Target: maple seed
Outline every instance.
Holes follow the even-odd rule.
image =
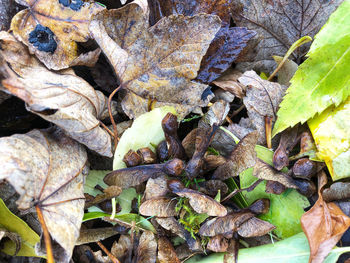
[[[149,148],[148,147],[144,147],[137,150],[137,154],[141,157],[143,165],[144,164],[151,164],[156,163],[157,159],[157,157],[155,153]]]
[[[59,0],[59,3],[66,7],[68,7],[75,11],[81,10],[79,9],[83,6],[84,2],[80,0]]]
[[[129,150],[124,156],[123,161],[125,163],[127,167],[132,167],[140,165],[142,163],[142,159],[140,155],[134,151],[133,150]]]
[[[41,26],[43,25],[38,24],[32,32],[30,32],[29,37],[29,42],[35,46],[39,51],[54,53],[57,47],[57,43],[54,39],[54,33],[47,27]]]

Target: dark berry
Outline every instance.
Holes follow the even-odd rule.
[[[35,46],[39,51],[49,52],[53,53],[56,49],[57,48],[57,44],[54,38],[54,33],[47,27],[41,26],[43,25],[38,24],[34,30],[29,34],[29,42]]]

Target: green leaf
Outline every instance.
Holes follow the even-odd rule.
[[[135,151],[143,147],[148,147],[152,150],[156,150],[153,145],[157,145],[163,140],[165,140],[164,133],[161,126],[161,122],[165,115],[169,112],[176,114],[175,108],[168,106],[164,106],[166,107],[157,108],[136,118],[131,127],[126,130],[121,137],[114,155],[113,169],[115,170],[127,167],[122,160],[125,154],[131,149]]]
[[[324,160],[334,181],[345,178],[350,177],[350,123],[349,119],[350,113],[350,96],[346,101],[337,107],[330,107],[321,114],[310,120],[308,122],[309,127],[315,141],[318,150],[317,157]]]
[[[2,199],[0,199],[0,228],[4,228],[10,232],[16,233],[20,236],[21,240],[21,247],[17,255],[18,256],[39,257],[35,252],[35,244],[40,241],[40,237],[22,220],[11,212],[6,206]],[[16,248],[15,243],[10,240],[8,240],[3,243],[1,242],[4,246],[0,250],[1,251],[9,255],[14,255]]]
[[[153,232],[156,233],[156,231],[152,224],[145,218],[137,214],[131,213],[126,213],[128,214],[116,215],[114,218],[128,224],[132,224],[133,220],[136,224],[136,226],[144,230],[148,230]],[[88,212],[90,213],[85,213],[83,218],[83,222],[90,220],[97,219],[105,217],[110,217],[110,214],[105,213],[101,212]]]
[[[273,136],[287,128],[295,125],[300,122],[303,123],[317,114],[322,112],[328,107],[334,104],[336,106],[345,101],[350,94],[350,76],[349,72],[350,58],[350,0],[345,0],[331,16],[327,22],[316,36],[314,41],[307,55],[308,59],[299,67],[291,81],[291,86],[287,89],[287,94],[280,105],[280,109],[277,113],[278,117],[273,130]]]
[[[308,263],[310,253],[308,241],[304,233],[300,233],[284,240],[271,244],[250,248],[240,249],[238,253],[238,263],[249,263],[253,262],[266,263]],[[192,258],[186,261],[186,263],[223,263],[224,253],[214,253],[209,256],[202,259]],[[324,263],[335,263],[341,254],[348,252],[350,252],[350,247],[335,247],[330,253],[325,260]]]
[[[261,198],[266,198],[270,199],[270,209],[268,213],[259,216],[259,218],[267,221],[276,226],[274,233],[279,237],[283,239],[294,235],[302,231],[300,223],[300,218],[304,212],[304,208],[310,205],[306,197],[303,196],[293,189],[287,191],[281,195],[269,194],[265,192],[266,186],[266,182],[261,182],[252,192],[242,192],[248,203],[248,205]],[[241,188],[245,188],[248,187],[258,179],[252,175],[253,168],[249,168],[240,174],[240,178]],[[257,156],[264,161],[271,165],[272,165],[273,151],[258,145],[256,147]]]
[[[84,188],[84,192],[93,196],[95,196],[102,193],[101,191],[96,189],[95,187],[96,185],[100,185],[100,186],[105,189],[109,186],[104,183],[103,179],[107,173],[111,172],[110,171],[104,170],[90,170],[85,183]]]
[[[132,200],[138,197],[138,196],[135,189],[133,188],[126,188],[128,189],[124,189],[121,194],[117,197],[116,198],[117,203],[120,205],[121,209],[121,211],[116,215],[120,215],[130,213],[130,212],[132,208]]]

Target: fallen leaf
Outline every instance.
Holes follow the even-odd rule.
[[[147,15],[139,5],[132,3],[120,9],[104,11],[96,16],[91,22],[89,28],[91,33],[111,63],[121,83],[121,87],[127,90],[129,99],[134,105],[126,104],[124,99],[122,106],[129,117],[134,118],[142,113],[148,108],[149,102],[169,103],[183,110],[185,105],[187,110],[178,112],[182,117],[198,106],[204,106],[209,102],[205,98],[201,100],[202,95],[207,86],[192,81],[197,75],[201,60],[214,36],[221,26],[221,20],[216,16],[204,14],[200,14],[193,17],[173,16],[163,18],[155,25],[149,28]],[[118,18],[125,16],[134,18],[129,20]],[[136,104],[138,111],[136,116],[133,111]]]
[[[169,191],[167,185],[167,180],[165,176],[160,176],[156,178],[155,179],[151,178],[147,181],[146,187],[144,193],[144,200],[147,200],[160,197],[165,197],[166,195]]]
[[[155,263],[156,261],[157,243],[155,237],[153,233],[149,231],[144,231],[141,236],[139,241],[139,245],[137,251],[137,263]]]
[[[4,64],[0,65],[0,67],[4,67],[11,76],[3,81],[4,90],[18,97],[26,102],[26,108],[46,120],[52,122],[64,130],[69,136],[102,155],[112,157],[111,139],[108,133],[103,129],[99,127],[99,118],[104,118],[107,112],[107,99],[102,92],[94,90],[86,81],[70,72],[66,73],[58,73],[50,71],[43,66],[36,58],[30,55],[26,47],[22,44],[15,40],[13,36],[6,32],[2,31],[0,35],[1,48],[0,53],[11,67],[11,69]]]
[[[115,240],[111,248],[111,253],[115,256],[120,260],[125,256],[130,249],[132,249],[132,244],[130,235],[121,235],[118,240],[118,242],[116,241]]]
[[[212,237],[221,234],[229,234],[235,232],[241,224],[248,220],[254,216],[251,212],[234,212],[222,217],[217,217],[205,222],[201,227],[199,231],[199,234],[203,236],[207,236]]]
[[[228,248],[229,244],[229,241],[222,235],[217,235],[211,238],[210,239],[207,245],[207,249],[212,251],[215,252],[226,252]]]
[[[108,238],[115,235],[119,234],[119,232],[116,228],[112,227],[106,227],[102,228],[97,228],[81,229],[80,232],[78,240],[76,242],[76,246],[79,245],[84,244],[97,242]]]
[[[270,208],[270,200],[266,198],[261,198],[263,199],[259,199],[252,203],[248,208],[250,211],[257,215],[262,214],[264,214],[268,212]]]
[[[210,197],[200,192],[191,189],[183,188],[181,189],[177,189],[175,192],[174,189],[171,190],[177,195],[181,197],[185,197],[189,199],[189,202],[191,206],[194,210],[195,211],[200,214],[204,213],[208,215],[209,216],[225,216],[227,213],[227,209],[222,205],[218,202]]]
[[[220,100],[218,101],[217,101],[209,107],[208,111],[206,112],[200,120],[198,124],[198,127],[203,128],[208,128],[212,126],[218,126],[222,125],[226,118],[226,117],[230,110],[230,104],[224,101]]]
[[[304,232],[309,242],[310,252],[309,262],[317,263],[321,263],[331,251],[340,239],[343,234],[350,226],[350,218],[344,214],[338,206],[334,203],[327,203],[323,200],[322,193],[323,188],[327,182],[326,174],[323,171],[318,174],[318,199],[314,206],[301,217],[301,224]]]
[[[38,58],[47,68],[57,70],[67,68],[73,65],[85,65],[91,63],[91,57],[86,62],[86,53],[79,56],[78,47],[76,42],[86,42],[90,37],[88,27],[91,17],[104,9],[99,3],[77,1],[69,6],[62,4],[66,1],[48,0],[16,0],[29,8],[21,11],[14,16],[11,23],[11,29],[17,39],[27,45],[31,53],[34,53]],[[92,56],[94,62],[97,62],[98,56]]]
[[[243,237],[253,237],[262,236],[268,233],[274,229],[275,229],[275,226],[270,223],[266,221],[264,221],[255,217],[252,217],[252,218],[246,221],[242,224],[239,227],[237,231],[238,234]]]
[[[176,254],[175,250],[171,242],[165,237],[160,237],[158,240],[158,257],[159,263],[180,263],[180,261]]]
[[[176,214],[175,207],[177,202],[175,199],[171,199],[163,197],[152,199],[146,201],[142,203],[139,209],[140,214],[144,215],[145,216],[168,217],[175,216]]]
[[[275,122],[276,114],[279,105],[282,99],[285,94],[287,87],[276,83],[261,79],[254,71],[247,71],[238,79],[240,83],[247,87],[246,94],[247,95],[243,98],[243,102],[247,110],[248,116],[249,118],[248,125],[241,120],[239,124],[244,128],[249,128],[253,129],[258,130],[259,136],[258,143],[261,145],[266,145],[265,132],[265,123],[264,119],[266,115],[272,118],[273,123]],[[236,133],[234,130],[233,132],[235,135]]]
[[[246,91],[246,87],[240,83],[239,84],[238,78],[242,76],[242,73],[236,70],[233,69],[229,69],[223,73],[220,77],[216,79],[213,83],[214,84],[222,89],[231,93],[235,96],[241,99],[243,99],[244,96]]]
[[[39,236],[21,219],[12,213],[6,206],[2,199],[0,199],[0,240],[1,252],[11,255],[33,257],[38,256],[35,252],[35,246],[40,240]],[[6,240],[2,240],[1,236],[1,232],[9,232],[14,234],[18,236],[19,240],[19,244],[14,244],[14,240]],[[6,236],[6,233],[3,234]],[[6,231],[3,230],[6,229]]]
[[[176,159],[171,160],[166,162],[167,163],[145,165],[133,167],[125,168],[113,171],[107,174],[104,178],[104,182],[108,185],[115,185],[120,187],[124,189],[129,187],[136,186],[146,181],[150,178],[156,178],[162,175],[180,175],[184,168],[184,164],[182,160]]]
[[[228,191],[228,188],[226,184],[220,180],[206,180],[205,182],[201,183],[199,183],[200,188],[199,190],[205,194],[207,194],[211,196],[216,196],[219,191],[221,195],[225,195]]]
[[[204,83],[209,83],[220,76],[235,60],[243,50],[247,44],[247,43],[256,33],[241,27],[230,27],[230,12],[231,0],[209,1],[197,1],[187,0],[183,1],[179,0],[173,1],[161,1],[151,1],[151,16],[154,20],[154,23],[163,17],[173,15],[193,16],[197,14],[204,13],[215,15],[218,15],[222,21],[222,25],[220,29],[216,34],[206,53],[201,62],[201,66],[196,79]]]
[[[48,130],[44,131],[34,130],[26,134],[0,138],[1,159],[1,163],[5,164],[0,174],[0,179],[8,180],[20,195],[17,204],[20,210],[25,211],[35,206],[42,214],[49,233],[54,241],[55,241],[61,246],[54,251],[55,259],[60,262],[68,262],[71,257],[73,248],[78,237],[84,211],[84,195],[83,186],[84,180],[83,175],[87,173],[86,167],[87,157],[84,147],[64,135],[62,131],[58,130]],[[39,255],[43,255],[41,249]]]
[[[213,179],[217,179],[224,180],[233,177],[238,176],[242,172],[247,169],[254,166],[256,162],[256,158],[255,145],[257,144],[258,136],[258,131],[253,131],[255,132],[250,133],[243,138],[237,145],[233,150],[228,158],[226,163],[216,169],[212,177]]]
[[[241,64],[237,67],[242,71],[254,69],[259,72],[271,73],[276,66],[272,56],[274,55],[283,56],[294,42],[306,35],[313,37],[321,28],[327,20],[329,15],[333,12],[342,1],[321,2],[314,0],[309,0],[303,3],[296,1],[284,1],[274,0],[262,2],[259,0],[252,0],[249,5],[243,0],[241,0],[233,3],[232,14],[234,20],[237,26],[242,26],[257,32],[255,39],[257,43],[252,40],[247,48],[250,48],[250,57],[241,58]],[[303,45],[292,54],[293,60],[299,62],[306,53],[310,45]]]
[[[321,113],[329,107],[333,105],[336,107],[346,100],[350,93],[348,86],[350,79],[346,67],[350,60],[348,45],[348,38],[347,34],[350,29],[349,23],[345,23],[350,17],[350,5],[349,1],[333,1],[325,4],[332,7],[331,11],[335,10],[338,4],[342,3],[330,17],[325,25],[316,36],[306,56],[308,57],[305,62],[301,64],[292,79],[289,87],[277,114],[278,118],[273,130],[273,135],[278,133],[289,127],[293,127],[298,123],[303,123]],[[317,14],[322,15],[322,7]],[[327,19],[327,15],[323,15],[323,19]],[[337,49],[337,53],[332,51]],[[311,104],[306,102],[312,101]],[[318,66],[322,63],[322,67]]]
[[[325,202],[328,202],[336,200],[340,200],[349,199],[350,197],[350,183],[348,182],[335,182],[328,188],[324,189],[324,190],[322,193],[323,198]]]

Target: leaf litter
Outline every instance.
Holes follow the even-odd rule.
[[[37,129],[18,129],[18,134],[0,138],[2,157],[5,168],[0,176],[0,188],[4,179],[20,195],[15,205],[13,199],[5,199],[5,207],[16,207],[29,215],[35,211],[38,219],[27,223],[42,237],[32,239],[29,247],[20,245],[25,235],[8,225],[0,229],[0,242],[6,244],[5,252],[27,253],[31,256],[46,256],[49,262],[79,262],[88,256],[91,260],[105,262],[175,262],[196,260],[200,262],[254,262],[255,252],[261,253],[259,260],[271,260],[267,254],[279,259],[283,247],[289,259],[316,262],[334,262],[350,248],[333,248],[349,226],[349,218],[347,182],[335,182],[324,190],[327,167],[319,160],[321,147],[315,130],[322,125],[322,120],[314,120],[309,133],[307,125],[298,125],[271,139],[272,129],[277,117],[274,134],[295,124],[278,110],[293,75],[303,74],[311,59],[302,64],[309,45],[299,47],[284,64],[278,65],[278,78],[271,81],[266,77],[281,60],[288,47],[306,34],[315,35],[340,3],[336,1],[324,3],[309,0],[307,5],[269,1],[261,4],[226,0],[214,1],[153,1],[137,0],[112,10],[119,4],[102,1],[105,6],[93,1],[22,1],[17,2],[27,7],[13,17],[10,31],[0,33],[0,88],[24,101],[20,107],[45,119]],[[330,175],[339,180],[348,177],[341,167],[346,154],[339,159],[334,159],[331,167],[327,162]],[[347,14],[347,0],[325,25],[331,28],[341,12]],[[325,33],[322,29],[311,49],[310,56],[314,56],[315,46],[321,49]],[[105,169],[91,172],[85,185],[89,164]],[[245,249],[241,246],[258,245],[260,241],[276,244]],[[285,112],[291,96],[288,91],[281,112]],[[90,242],[95,242],[101,250],[93,251]],[[103,157],[93,158],[89,150],[94,151]],[[317,202],[305,213],[306,207],[318,198]],[[325,141],[330,145],[336,141],[331,137]],[[121,131],[123,122],[130,128]],[[120,138],[114,128],[124,133]],[[207,255],[199,260],[195,254]],[[345,94],[344,87],[339,85],[339,90]],[[319,185],[314,184],[318,173]],[[339,34],[339,41],[344,41],[343,35]],[[0,260],[9,258],[0,254]]]

